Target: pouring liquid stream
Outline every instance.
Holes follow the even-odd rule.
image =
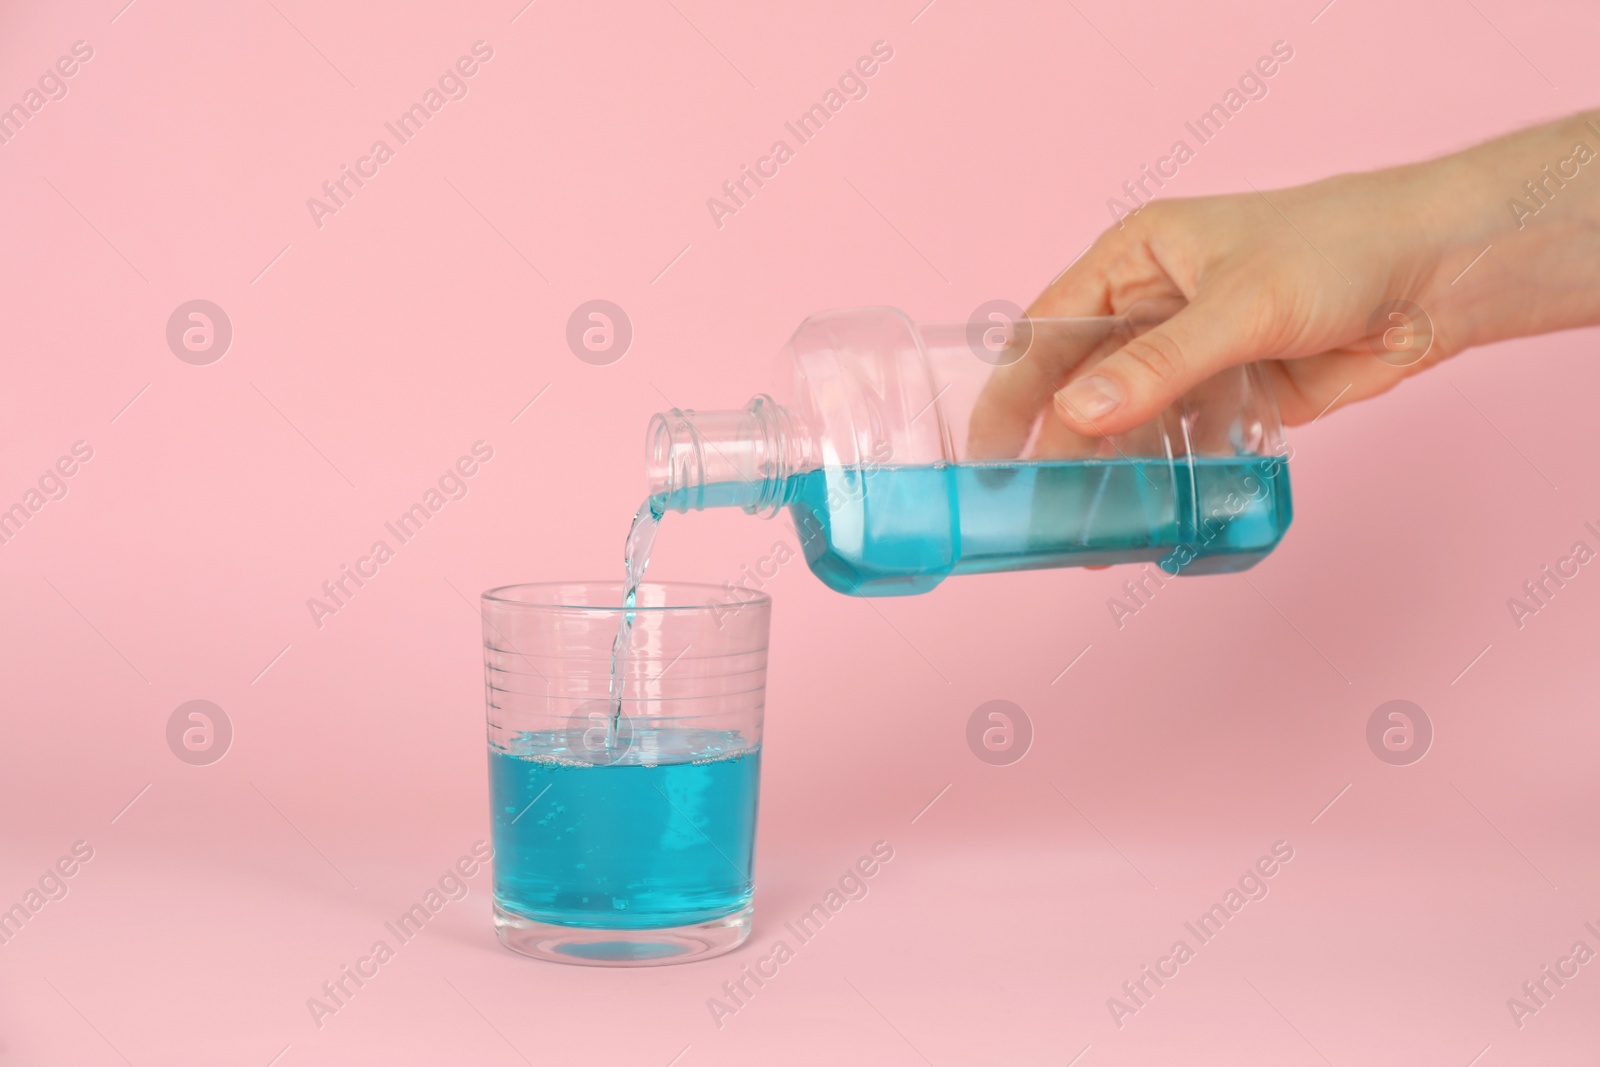
[[[655,501],[647,498],[635,515],[625,543],[624,558],[625,576],[623,606],[626,610],[621,617],[612,650],[609,686],[609,715],[606,733],[606,750],[615,750],[620,730],[624,681],[635,614],[631,609],[635,606],[638,588],[643,578],[658,530],[662,513]]]

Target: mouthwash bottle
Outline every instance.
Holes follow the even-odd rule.
[[[831,588],[852,595],[883,596],[923,593],[951,575],[1043,568],[1155,562],[1173,576],[1246,570],[1277,546],[1292,518],[1287,456],[1274,396],[1259,366],[1234,367],[1205,382],[1147,424],[1113,437],[1079,436],[1053,414],[1052,396],[1065,382],[1165,316],[1172,308],[1146,306],[1121,316],[1068,319],[1005,318],[946,325],[917,325],[893,308],[838,310],[805,320],[788,343],[794,386],[786,404],[762,394],[735,410],[671,410],[652,417],[646,441],[651,510],[657,513],[729,506],[769,517],[788,508],[810,569]]]

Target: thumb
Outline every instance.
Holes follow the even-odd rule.
[[[1259,345],[1240,332],[1235,315],[1223,312],[1219,305],[1230,302],[1214,297],[1199,297],[1168,320],[1139,335],[1094,366],[1085,368],[1053,397],[1056,414],[1071,428],[1099,436],[1116,435],[1153,419],[1192,387],[1231,365],[1246,363],[1270,353],[1256,351]]]

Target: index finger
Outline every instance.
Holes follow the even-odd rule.
[[[1092,345],[1072,344],[1069,338],[1051,335],[1051,331],[1034,330],[1030,349],[1017,361],[995,369],[981,391],[970,418],[967,447],[968,457],[979,460],[1009,458],[1019,455],[1032,434],[1039,417],[1070,370],[1091,353]],[[1110,315],[1111,311],[1109,282],[1103,266],[1105,259],[1103,241],[1098,241],[1035,299],[1026,312],[1028,318],[1073,318]]]

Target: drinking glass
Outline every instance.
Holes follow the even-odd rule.
[[[623,582],[521,584],[493,589],[482,595],[494,867],[494,922],[501,942],[520,953],[564,963],[628,966],[683,962],[732,950],[749,934],[770,598],[747,590],[681,583],[642,583],[632,607],[625,607]],[[617,688],[613,689],[613,652],[619,629],[631,614],[631,634],[616,656]]]

